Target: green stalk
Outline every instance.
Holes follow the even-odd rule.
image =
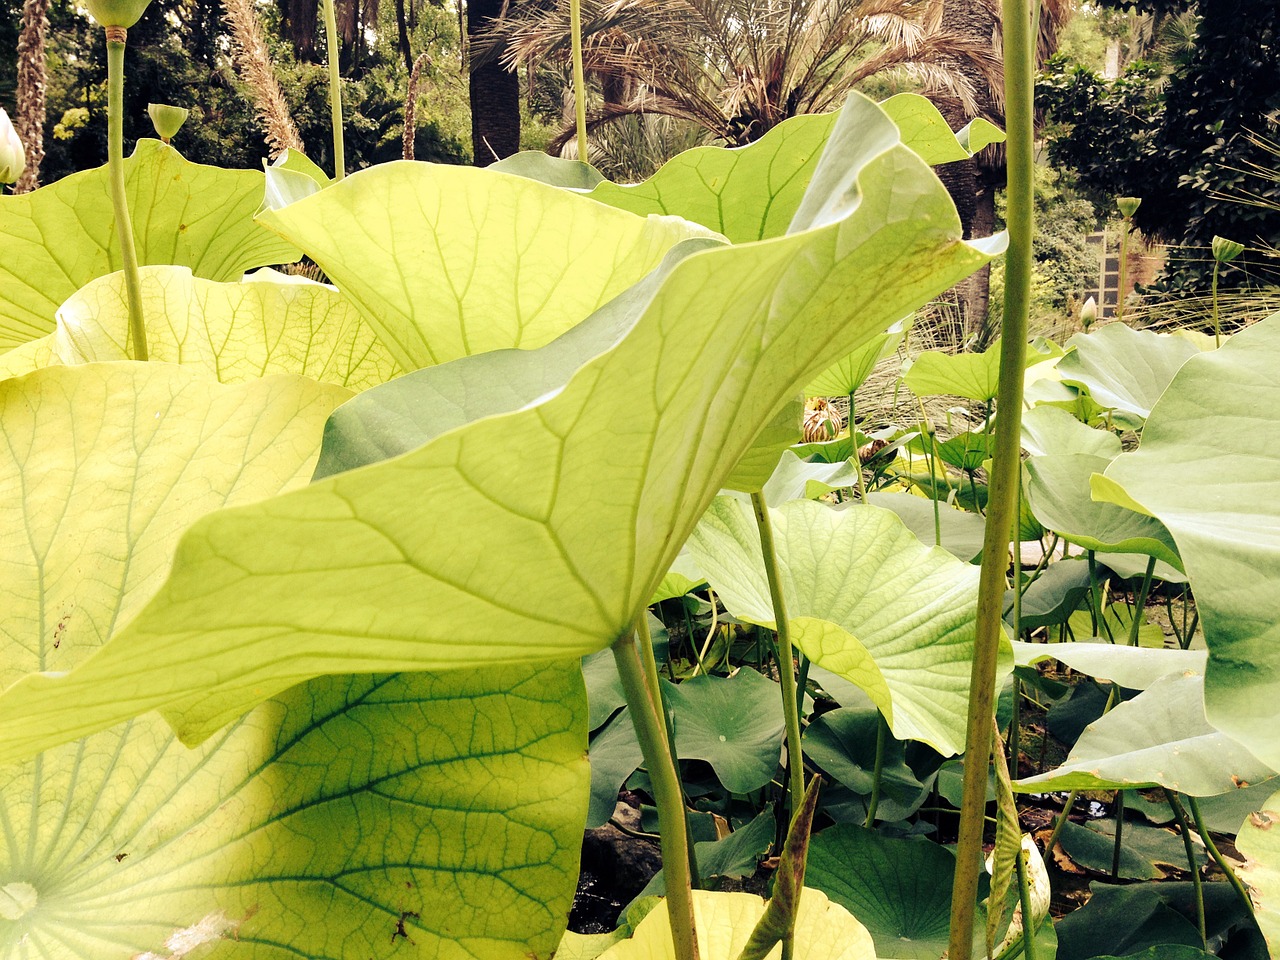
[[[662,719],[658,691],[651,688],[633,635],[627,634],[614,642],[612,649],[651,783],[658,811],[668,907],[676,960],[698,960],[692,897],[692,880],[684,808],[679,778]]]
[[[859,497],[859,502],[865,503],[867,493],[862,468],[862,463],[858,451],[856,433],[855,404],[855,395],[851,392],[848,396],[849,407],[848,422],[852,451],[852,459],[856,465],[857,471],[857,489]]]
[[[661,717],[665,739],[665,748],[670,757],[675,757],[675,735],[671,713],[664,697],[646,611],[636,620],[636,634],[638,641],[638,653],[645,676],[646,685],[653,695],[653,699]],[[677,776],[677,783],[680,789],[680,808],[683,812],[689,866],[692,886],[696,889],[701,884],[692,832],[692,825],[682,783]]]
[[[868,802],[867,813],[864,826],[869,829],[874,826],[880,797],[883,769],[883,763],[887,729],[887,724],[882,714],[877,715],[877,734],[873,774],[872,791]]]
[[[1254,906],[1247,890],[1241,880],[1222,855],[1213,841],[1205,824],[1195,797],[1186,794],[1186,799],[1197,831],[1206,847],[1207,852],[1224,874],[1235,890],[1251,916],[1254,915]]]
[[[797,687],[793,661],[793,649],[785,604],[780,584],[780,577],[769,511],[762,491],[750,495],[761,539],[761,547],[776,625],[777,651],[786,735],[789,777],[790,807],[793,819],[804,797],[804,774],[799,709],[797,701]]]
[[[1113,878],[1118,878],[1119,866],[1122,843],[1125,803],[1125,790],[1116,790],[1114,802],[1114,813],[1116,821],[1112,857],[1111,874]]]
[[[1127,278],[1127,256],[1130,227],[1130,218],[1126,216],[1122,220],[1122,229],[1120,241],[1120,249],[1118,283],[1117,300],[1115,316],[1116,321],[1122,321],[1125,296],[1125,289]]]
[[[990,755],[996,671],[1011,535],[1016,517],[1018,483],[1021,475],[1020,432],[1031,275],[1034,222],[1033,91],[1033,44],[1030,0],[1002,0],[1004,42],[1008,185],[1007,190],[1008,246],[995,443],[979,589],[974,657],[971,672],[962,800],[950,921],[949,960],[971,960],[977,887],[981,869],[987,764],[976,760]]]
[[[146,361],[149,355],[142,309],[142,300],[136,248],[127,197],[123,164],[123,93],[126,32],[122,27],[107,27],[106,31],[108,59],[108,161],[112,204],[121,254],[129,313],[129,337],[132,360]]]
[[[1078,795],[1079,790],[1073,790],[1069,794],[1065,802],[1061,813],[1046,845],[1046,851],[1051,855],[1058,838],[1068,819]]]
[[[1188,868],[1192,878],[1197,911],[1198,930],[1205,952],[1209,951],[1206,932],[1205,909],[1200,871],[1196,860],[1185,815],[1175,794],[1166,788],[1161,789],[1180,830],[1188,863]]]
[[[330,101],[335,173],[335,179],[342,179],[345,174],[344,130],[339,67],[339,46],[337,32],[335,10],[335,0],[322,0],[326,36],[328,68],[330,89]]]
[[[1218,294],[1218,285],[1220,262],[1215,258],[1212,276],[1211,292],[1212,312],[1212,318],[1215,340],[1215,347],[1220,347],[1220,328]]]
[[[1143,619],[1146,601],[1152,581],[1155,563],[1155,557],[1149,557],[1142,583],[1136,598],[1135,607],[1132,616],[1127,646],[1134,647],[1138,646],[1139,629]]]
[[[578,159],[583,162],[588,162],[585,99],[585,80],[584,76],[581,19],[581,0],[570,0],[570,23],[572,64]]]

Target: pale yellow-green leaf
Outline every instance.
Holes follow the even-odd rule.
[[[403,370],[348,300],[333,286],[263,270],[240,282],[222,283],[199,279],[184,267],[143,267],[140,276],[143,305],[147,320],[149,359],[198,367],[226,384],[288,372],[359,390],[387,381]],[[54,350],[63,364],[127,359],[128,306],[122,273],[95,280],[76,293],[59,310]]]
[[[866,928],[843,908],[812,887],[802,891],[794,941],[794,960],[875,960],[876,953],[872,939]],[[693,899],[700,960],[736,960],[765,910],[766,901],[752,894],[694,890]],[[663,900],[638,925],[632,937],[617,944],[601,955],[601,960],[674,960],[675,954],[671,934],[667,900]],[[768,956],[768,960],[779,960],[783,948],[780,943]]]
[[[460,166],[399,162],[371,167],[279,210],[263,211],[259,220],[300,246],[357,306],[399,363],[408,371],[491,350],[542,347],[651,271],[678,240],[710,234],[707,229],[674,217],[641,217],[532,180]]]

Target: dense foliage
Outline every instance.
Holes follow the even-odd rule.
[[[1156,65],[1137,61],[1115,80],[1107,80],[1091,69],[1059,59],[1050,63],[1036,91],[1056,129],[1050,137],[1049,152],[1053,160],[1078,172],[1082,183],[1105,196],[1139,196],[1144,199],[1134,224],[1149,236],[1192,247],[1207,248],[1214,234],[1240,240],[1255,248],[1280,241],[1280,185],[1265,176],[1275,158],[1258,139],[1275,141],[1280,134],[1280,7],[1268,0],[1202,0],[1195,7],[1200,19],[1192,48],[1175,56],[1170,77]],[[1245,200],[1252,193],[1261,203]]]

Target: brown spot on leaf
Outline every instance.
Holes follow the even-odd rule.
[[[1242,779],[1235,775],[1231,775],[1230,778],[1236,788],[1241,789],[1248,787],[1250,785],[1248,781]]]
[[[1270,811],[1263,810],[1254,812],[1249,815],[1249,822],[1256,828],[1262,830],[1270,830],[1280,818],[1280,815]]]
[[[126,852],[122,852],[114,855],[114,859],[118,864],[130,855]]]
[[[406,921],[411,918],[415,920],[420,919],[420,915],[416,912],[412,911],[401,911],[390,940],[393,945],[399,937],[405,940],[411,945],[416,946],[416,942],[408,934],[406,928]]]

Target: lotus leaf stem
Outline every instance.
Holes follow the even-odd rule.
[[[1130,627],[1130,631],[1127,645],[1133,647],[1138,646],[1139,638],[1139,630],[1144,617],[1145,606],[1153,578],[1156,559],[1153,555],[1148,560],[1141,586],[1135,600],[1135,608],[1133,612]]]
[[[1205,910],[1201,877],[1190,836],[1189,824],[1175,793],[1166,788],[1161,789],[1177,824],[1181,835],[1193,884],[1197,915],[1197,925],[1203,948],[1207,953],[1209,950],[1206,931]]]
[[[342,179],[345,175],[344,129],[338,42],[335,9],[335,0],[322,0],[326,36],[328,69],[330,89],[330,106],[333,143],[335,179]]]
[[[1197,831],[1205,845],[1208,854],[1222,871],[1237,893],[1250,915],[1254,915],[1254,905],[1242,881],[1223,856],[1212,839],[1202,816],[1195,797],[1184,794]]]
[[[880,798],[883,772],[883,764],[886,741],[887,724],[882,714],[877,713],[877,729],[872,788],[867,808],[867,813],[864,826],[869,829],[874,826]]]
[[[1116,791],[1114,801],[1115,832],[1112,855],[1111,874],[1112,878],[1118,878],[1122,843],[1125,808],[1125,791],[1121,789]]]
[[[613,643],[612,649],[651,783],[658,812],[669,917],[676,960],[699,960],[692,897],[692,880],[685,813],[680,781],[663,719],[659,689],[651,685],[633,634],[628,633]]]
[[[576,131],[578,159],[582,162],[588,162],[585,89],[581,19],[581,0],[570,0],[570,24],[572,65]]]
[[[123,104],[124,58],[126,46],[126,29],[119,27],[107,27],[108,79],[108,161],[111,197],[121,255],[128,304],[130,353],[133,360],[146,361],[149,355],[143,312],[137,253],[127,197],[123,161]]]
[[[1017,491],[1021,468],[1021,418],[1034,231],[1033,41],[1031,0],[1002,0],[1004,43],[1008,172],[1008,246],[995,441],[979,587],[975,643],[970,682],[963,789],[950,920],[949,960],[971,960],[977,887],[981,866],[988,763],[976,761],[990,755],[995,685],[1005,590],[1008,586],[1009,547],[1018,507]]]
[[[776,625],[777,643],[777,657],[785,723],[789,778],[790,807],[793,819],[798,811],[805,792],[799,709],[790,630],[781,584],[772,526],[768,508],[762,491],[750,495],[761,540],[761,547]]]

